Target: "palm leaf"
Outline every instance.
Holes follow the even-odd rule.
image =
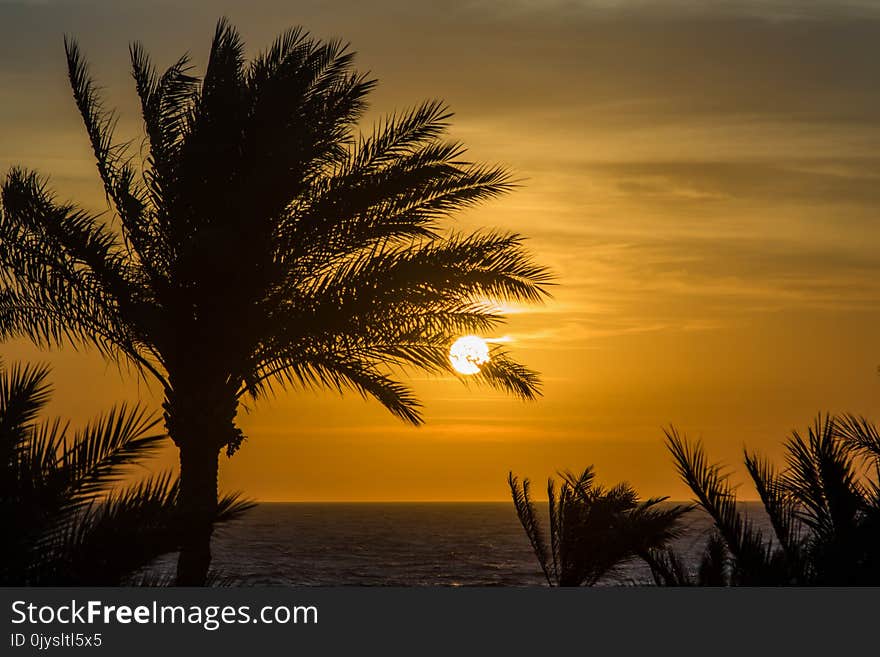
[[[545,540],[537,516],[537,512],[530,496],[530,482],[526,478],[520,486],[519,479],[510,472],[508,478],[508,482],[517,516],[526,533],[544,575],[549,585],[553,586],[557,578],[555,558],[552,565],[547,552]]]
[[[111,487],[125,475],[125,467],[156,453],[167,439],[164,434],[148,434],[159,424],[159,418],[139,405],[131,407],[123,404],[91,423],[75,434],[65,446],[60,456],[60,466],[66,477],[73,501],[94,497],[101,494]]]
[[[9,370],[0,364],[0,440],[6,453],[10,456],[17,450],[23,447],[28,433],[33,422],[48,402],[51,394],[51,387],[47,381],[49,370],[47,365],[13,365]],[[4,459],[4,464],[9,462]]]
[[[880,462],[880,432],[875,424],[863,417],[849,414],[836,418],[836,427],[842,440],[852,448],[873,459]]]
[[[796,570],[802,559],[800,540],[802,532],[798,516],[798,509],[788,492],[784,478],[778,474],[769,461],[754,454],[745,453],[745,465],[755,485],[756,490],[768,515],[776,536],[789,561]]]
[[[765,540],[760,531],[756,529],[752,521],[739,512],[735,493],[720,465],[709,463],[701,443],[691,444],[672,427],[666,434],[668,447],[680,476],[692,491],[698,504],[711,516],[720,535],[724,540],[727,548],[735,558],[738,571],[737,576],[743,578],[743,583],[783,583],[785,576],[772,568],[773,549],[772,542]]]

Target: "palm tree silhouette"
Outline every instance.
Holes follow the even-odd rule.
[[[128,361],[162,385],[166,428],[180,451],[180,504],[188,518],[178,565],[179,584],[202,585],[210,562],[211,517],[215,514],[219,450],[233,454],[244,438],[234,421],[242,396],[262,397],[274,386],[315,386],[352,390],[376,399],[405,422],[420,424],[419,401],[395,376],[412,368],[436,373],[451,372],[446,349],[461,332],[483,332],[504,319],[496,310],[498,301],[540,302],[551,277],[527,255],[519,235],[486,231],[467,235],[442,231],[441,220],[456,210],[509,191],[514,183],[505,168],[465,163],[461,145],[442,138],[451,113],[439,102],[427,102],[410,111],[387,118],[364,137],[355,130],[375,81],[352,70],[352,53],[340,42],[321,43],[298,29],[286,32],[266,51],[246,65],[240,35],[224,20],[218,22],[204,79],[194,78],[186,56],[159,75],[140,45],[131,46],[131,61],[146,134],[142,172],[127,148],[113,139],[115,115],[105,109],[75,40],[65,40],[70,83],[96,158],[99,173],[119,223],[55,200],[41,176],[13,168],[2,187],[0,264],[6,287],[0,294],[0,314],[6,336],[25,336],[40,344],[91,343],[110,359]],[[539,378],[498,347],[475,379],[529,400],[539,394]]]
[[[160,555],[177,550],[179,538],[176,508],[178,482],[168,471],[119,488],[120,480],[131,475],[131,466],[152,453],[167,439],[164,435],[151,433],[159,422],[140,407],[119,406],[74,434],[58,420],[38,424],[36,419],[49,400],[51,392],[46,366],[15,366],[0,369],[0,523],[5,531],[0,547],[0,585],[96,585],[115,586],[134,582],[133,574]],[[251,506],[232,494],[221,499],[213,522],[225,522],[238,516]]]
[[[548,480],[549,527],[550,542],[548,547],[530,492],[530,482],[526,478],[521,484],[511,472],[508,481],[517,515],[526,533],[549,586],[592,586],[633,558],[644,557],[663,548],[681,533],[681,518],[693,508],[686,505],[657,508],[667,498],[651,498],[640,502],[635,490],[625,482],[608,489],[596,484],[594,471],[591,465],[578,476],[568,472],[561,474],[563,481],[558,491],[552,478]]]
[[[772,525],[772,536],[765,536],[751,519],[741,511],[728,475],[719,464],[710,463],[701,443],[690,443],[673,428],[667,432],[667,443],[682,480],[690,487],[698,504],[710,515],[716,528],[696,579],[681,566],[681,559],[673,553],[655,554],[654,572],[658,583],[670,585],[706,584],[711,585],[880,585],[880,433],[874,424],[855,416],[817,418],[804,436],[795,431],[786,441],[786,465],[781,471],[755,453],[745,452],[745,464]]]

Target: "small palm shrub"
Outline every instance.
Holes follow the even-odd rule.
[[[690,510],[690,506],[658,506],[667,498],[652,498],[642,501],[628,483],[621,483],[609,489],[596,484],[594,471],[590,465],[580,475],[564,472],[558,492],[553,478],[548,480],[549,522],[549,544],[547,541],[530,494],[530,483],[527,478],[521,483],[511,472],[508,480],[516,512],[549,585],[554,586],[591,586],[618,570],[623,564],[637,557],[644,557],[663,548],[681,533],[683,516]]]
[[[3,539],[0,543],[0,585],[95,585],[114,586],[135,582],[135,573],[160,555],[178,550],[180,530],[176,508],[179,486],[176,478],[168,471],[125,485],[122,480],[132,477],[131,467],[156,451],[167,438],[155,430],[158,421],[141,407],[120,406],[74,433],[61,421],[37,422],[51,395],[46,366],[13,366],[7,369],[0,367],[0,524],[3,528]],[[251,506],[234,495],[222,497],[214,522],[225,522],[238,516]]]

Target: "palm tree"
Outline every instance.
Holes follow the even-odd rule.
[[[219,21],[203,81],[195,77],[185,56],[159,75],[140,44],[131,45],[131,62],[146,134],[142,171],[124,144],[114,141],[115,115],[105,109],[75,40],[65,40],[70,81],[115,218],[93,215],[72,204],[57,202],[40,175],[13,168],[2,187],[0,270],[7,289],[0,291],[0,319],[6,337],[24,336],[40,344],[89,343],[113,360],[132,362],[143,376],[155,378],[164,393],[165,426],[180,452],[180,506],[188,518],[178,565],[179,584],[202,585],[210,562],[211,519],[216,509],[218,451],[236,452],[245,437],[234,421],[242,397],[260,398],[275,386],[312,386],[354,391],[378,400],[393,414],[412,425],[421,423],[418,399],[397,377],[410,370],[451,373],[446,349],[459,334],[486,331],[502,320],[498,302],[540,302],[551,277],[527,255],[519,235],[495,232],[461,234],[443,230],[442,220],[456,210],[509,191],[514,183],[505,168],[466,163],[462,146],[442,138],[451,115],[441,102],[429,102],[380,122],[369,135],[360,135],[356,129],[375,81],[353,70],[353,54],[340,42],[321,43],[297,28],[283,33],[268,50],[246,64],[240,35],[224,20]],[[514,361],[499,345],[475,379],[529,400],[539,394],[538,375]]]
[[[713,585],[877,585],[880,581],[880,443],[880,434],[874,425],[856,416],[834,417],[817,418],[804,437],[796,431],[785,443],[786,465],[781,471],[755,453],[745,452],[745,465],[772,525],[772,535],[766,537],[752,519],[743,514],[728,476],[719,464],[710,464],[701,443],[690,443],[673,429],[667,432],[667,443],[680,475],[693,492],[697,503],[711,516],[715,526],[714,546],[709,547]],[[670,584],[707,584],[707,577],[701,575],[695,580],[674,564],[681,559],[672,554],[657,555],[655,575],[659,582]],[[710,567],[704,558],[702,571]]]
[[[631,559],[646,556],[665,547],[667,543],[680,535],[682,518],[692,507],[682,505],[662,508],[657,506],[668,498],[651,498],[640,502],[635,490],[625,482],[608,489],[596,484],[594,471],[591,465],[578,476],[568,472],[561,475],[563,480],[558,492],[553,478],[548,480],[550,546],[548,546],[530,494],[530,482],[526,478],[521,484],[511,472],[508,481],[517,515],[526,533],[549,586],[592,586]]]
[[[59,420],[38,424],[36,419],[49,400],[48,369],[43,366],[13,366],[7,370],[0,367],[0,520],[5,534],[0,546],[0,585],[95,585],[116,586],[131,582],[134,573],[160,555],[177,550],[178,532],[176,513],[177,481],[170,473],[159,474],[120,488],[119,481],[132,475],[130,466],[159,449],[166,436],[152,432],[159,422],[140,407],[120,406],[74,434]],[[250,506],[233,495],[222,498],[214,522],[225,522],[244,512]]]

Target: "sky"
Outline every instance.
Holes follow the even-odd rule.
[[[121,110],[120,133],[137,139],[140,127],[127,60],[127,43],[139,39],[166,66],[187,50],[202,71],[216,18],[227,14],[255,54],[287,26],[302,25],[318,37],[346,39],[358,53],[358,66],[380,79],[367,122],[430,98],[443,98],[456,113],[451,134],[467,143],[472,160],[507,164],[523,182],[518,191],[457,216],[456,228],[507,228],[524,234],[535,257],[558,275],[552,298],[543,308],[515,308],[497,337],[508,338],[515,356],[544,375],[544,398],[530,404],[450,379],[410,379],[425,405],[426,425],[410,428],[356,395],[291,391],[242,410],[239,421],[249,439],[234,458],[221,457],[221,485],[261,500],[504,500],[508,470],[541,482],[557,471],[594,465],[604,484],[627,479],[642,494],[687,498],[663,445],[663,429],[671,425],[704,442],[712,458],[728,464],[735,482],[746,482],[740,465],[744,446],[780,459],[782,440],[794,429],[804,430],[819,412],[855,412],[880,420],[880,253],[880,90],[875,69],[880,53],[880,9],[875,2],[737,2],[580,0],[313,2],[260,0],[194,3],[0,0],[0,171],[19,163],[48,174],[59,194],[97,210],[107,209],[64,75],[62,33],[77,35],[110,102]],[[51,362],[57,391],[50,411],[81,423],[116,402],[139,399],[158,410],[160,397],[131,373],[86,352],[39,353],[24,343],[0,345],[3,359]],[[158,460],[173,463],[173,450]],[[743,484],[743,499],[756,496]]]

